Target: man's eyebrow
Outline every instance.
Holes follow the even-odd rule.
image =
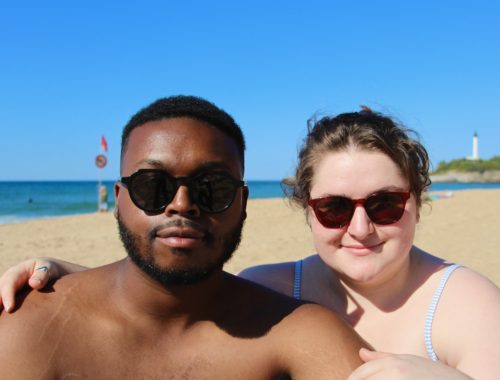
[[[137,164],[146,164],[153,167],[158,168],[164,168],[163,162],[159,160],[149,159],[145,159],[138,161]]]
[[[228,171],[229,167],[225,162],[207,161],[208,162],[204,162],[200,165],[199,166],[196,171],[199,172],[208,171],[219,170],[223,170]]]
[[[206,161],[198,165],[195,171],[197,172],[212,171],[222,170],[227,171],[230,169],[226,162],[212,161]],[[159,160],[151,159],[144,159],[137,162],[137,164],[145,164],[152,167],[160,169],[167,170],[168,166],[163,162]]]

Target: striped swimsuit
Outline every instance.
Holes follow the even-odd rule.
[[[425,323],[424,336],[425,345],[428,357],[434,361],[438,360],[437,356],[433,348],[432,341],[432,325],[435,313],[440,297],[450,276],[454,270],[461,266],[458,264],[454,264],[449,266],[445,269],[438,286],[434,293],[431,303],[428,309]],[[300,300],[301,298],[302,270],[303,259],[295,262],[293,293],[293,298]]]

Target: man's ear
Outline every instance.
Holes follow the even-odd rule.
[[[113,212],[115,218],[118,218],[118,206],[119,202],[118,201],[121,187],[120,182],[116,181],[114,185],[114,192],[115,206]]]
[[[247,216],[246,208],[249,195],[249,190],[248,186],[244,185],[242,188],[242,198],[241,202],[242,206],[242,220],[246,220]]]

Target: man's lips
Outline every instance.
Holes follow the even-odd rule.
[[[202,243],[206,235],[206,233],[202,231],[188,227],[168,227],[157,231],[156,235],[156,239],[160,242],[172,248],[194,248]]]
[[[200,230],[189,227],[167,227],[157,231],[156,236],[160,238],[181,237],[199,239],[203,238],[206,233]]]

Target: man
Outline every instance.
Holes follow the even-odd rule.
[[[47,292],[30,292],[23,301],[24,305],[15,314],[0,315],[0,378],[33,379],[79,378],[94,379],[324,379],[344,379],[361,363],[357,353],[363,342],[338,316],[317,305],[301,303],[223,271],[222,267],[237,247],[246,213],[248,190],[242,181],[244,166],[244,141],[241,131],[230,116],[209,102],[198,98],[180,96],[160,100],[135,114],[124,129],[122,139],[121,180],[115,184],[116,216],[122,241],[129,257],[113,264],[65,277],[54,284]]]

